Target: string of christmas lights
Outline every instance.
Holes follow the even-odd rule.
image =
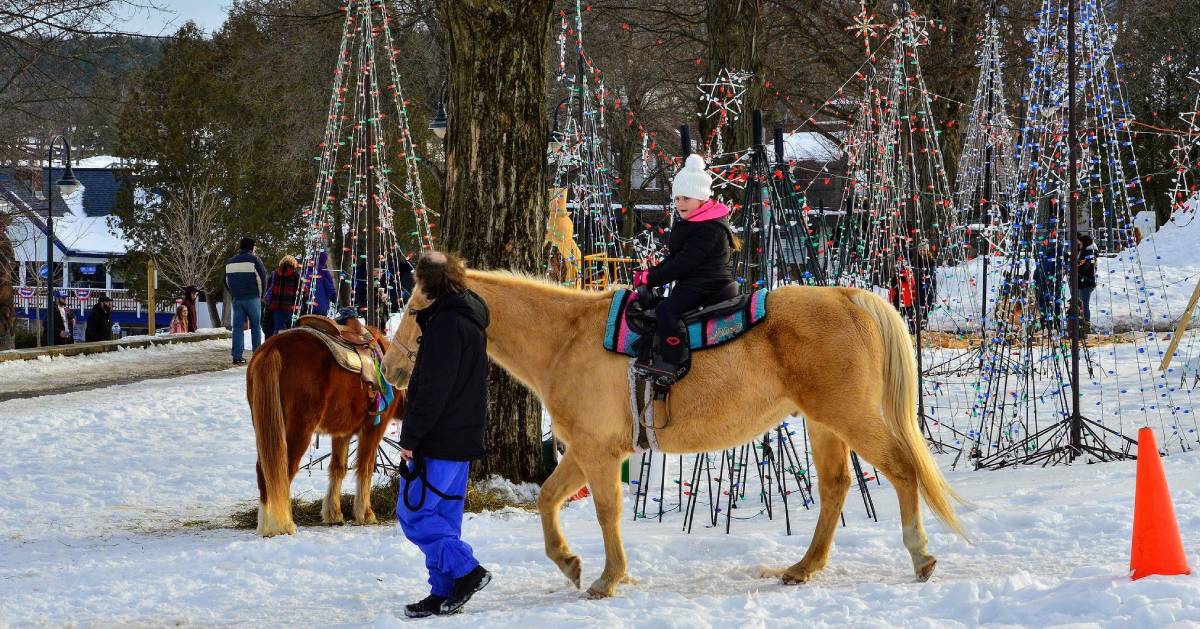
[[[317,311],[318,262],[323,252],[329,257],[330,271],[336,273],[335,292],[329,308],[352,305],[373,325],[381,325],[402,306],[401,276],[409,270],[407,250],[433,248],[433,214],[425,203],[419,177],[419,157],[410,130],[407,98],[403,95],[396,59],[399,54],[392,31],[392,17],[386,3],[367,0],[347,0],[341,10],[346,14],[330,98],[329,112],[319,154],[314,157],[318,170],[312,203],[303,213],[308,226],[304,253],[301,260],[302,279],[297,298],[297,315]],[[396,234],[397,221],[409,228],[404,239]]]
[[[1067,100],[1066,7],[1053,0],[1046,0],[1029,38],[1034,51],[1021,130],[1015,148],[1016,180],[1005,209],[1009,219],[996,270],[993,313],[988,316],[982,369],[974,389],[975,398],[965,430],[972,442],[967,454],[975,466],[992,468],[1024,463],[1057,463],[1069,460],[1065,444],[1070,413],[1070,326],[1082,325],[1087,381],[1077,384],[1088,400],[1084,426],[1086,449],[1097,461],[1115,458],[1128,451],[1126,415],[1141,425],[1156,423],[1164,442],[1188,450],[1195,442],[1195,419],[1177,387],[1154,375],[1148,361],[1161,353],[1157,332],[1170,317],[1165,300],[1165,280],[1148,276],[1141,258],[1154,247],[1136,247],[1134,215],[1145,206],[1133,152],[1130,119],[1114,57],[1115,30],[1106,24],[1101,4],[1091,0],[1079,3],[1077,53],[1081,70],[1076,90],[1080,121],[1080,233],[1091,232],[1096,246],[1081,253],[1096,265],[1098,283],[1095,315],[1114,320],[1108,331],[1127,333],[1111,345],[1090,341],[1081,308],[1070,303],[1069,277],[1074,234],[1069,233]]]

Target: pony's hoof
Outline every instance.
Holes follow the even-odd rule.
[[[323,503],[321,515],[322,523],[328,525],[339,525],[344,523],[344,517],[341,510],[340,505],[331,504],[327,500]]]
[[[265,538],[268,538],[280,535],[290,535],[295,534],[296,530],[294,523],[289,523],[288,525],[277,527],[260,526],[257,531],[259,535]]]
[[[813,577],[814,571],[803,569],[790,569],[784,572],[780,578],[783,585],[796,585],[808,583]]]
[[[588,588],[587,593],[588,598],[595,599],[607,598],[612,596],[615,588],[610,582],[602,578],[598,579]]]
[[[272,518],[264,507],[259,509],[256,531],[259,536],[266,538],[286,534],[290,535],[296,533],[296,527],[293,520],[289,517]]]
[[[931,578],[935,570],[937,562],[935,558],[930,557],[927,562],[916,570],[916,577],[919,582],[926,582]]]
[[[573,555],[568,555],[558,564],[562,572],[574,586],[577,590],[581,588],[581,579],[582,563],[580,557]]]
[[[755,575],[759,578],[768,578],[781,579],[786,573],[786,569],[784,568],[759,567]]]
[[[372,525],[377,523],[377,519],[374,513],[369,513],[361,517],[356,520],[357,523],[361,525]]]

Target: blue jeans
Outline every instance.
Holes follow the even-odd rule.
[[[274,329],[272,335],[277,334],[292,327],[292,312],[276,311],[272,311],[271,313],[274,323]]]
[[[251,333],[252,349],[257,350],[261,342],[262,337],[261,324],[261,303],[258,297],[233,300],[233,311],[232,318],[233,338],[232,359],[237,360],[243,359],[244,347],[244,336],[243,327],[248,319]]]
[[[1083,320],[1090,323],[1091,316],[1090,305],[1091,297],[1095,289],[1094,287],[1092,288],[1079,288],[1079,295],[1082,306]]]
[[[402,493],[396,508],[397,519],[406,538],[419,547],[425,556],[432,595],[447,597],[452,594],[454,580],[467,575],[479,564],[474,557],[472,548],[460,539],[463,514],[465,504],[463,500],[446,500],[420,485],[424,482],[419,478],[411,482],[401,478]],[[425,480],[446,495],[465,496],[470,462],[433,459],[427,458]],[[404,495],[414,505],[419,502],[423,488],[425,492],[424,504],[416,511],[410,511],[404,503]]]

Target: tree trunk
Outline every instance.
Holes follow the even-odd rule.
[[[15,292],[13,288],[17,278],[17,269],[13,245],[6,232],[9,220],[0,220],[0,350],[14,349],[15,331]]]
[[[751,142],[751,112],[759,107],[762,101],[764,81],[763,70],[763,51],[759,41],[763,30],[763,0],[707,0],[706,25],[708,34],[707,65],[704,75],[704,83],[714,82],[721,70],[749,72],[753,74],[747,81],[742,103],[742,115],[736,120],[731,119],[721,134],[726,152],[747,149]],[[708,142],[710,135],[719,122],[717,117],[706,117],[702,115],[699,120],[701,145]],[[700,100],[699,111],[703,114],[707,104]]]
[[[448,123],[445,209],[441,227],[442,246],[460,253],[472,267],[480,269],[503,268],[539,274],[547,198],[545,177],[547,136],[544,109],[546,94],[546,60],[551,0],[443,0],[440,10],[449,45],[447,112]],[[539,481],[544,478],[541,451],[541,405],[534,395],[496,366],[489,381],[488,457],[473,469],[477,478],[494,473],[514,481]]]

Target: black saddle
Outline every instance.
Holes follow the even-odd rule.
[[[698,308],[684,313],[681,318],[684,327],[694,323],[744,310],[749,295],[738,295],[738,283],[730,282],[727,286],[710,297],[709,302]],[[659,291],[641,287],[638,291],[638,298],[628,305],[625,311],[626,322],[629,328],[643,337],[652,336],[658,324],[655,308],[664,298]]]
[[[639,377],[654,384],[655,399],[664,399],[671,385],[686,376],[690,369],[692,347],[690,342],[685,342],[682,351],[682,361],[678,364],[666,363],[660,359],[656,330],[658,325],[656,306],[664,299],[660,292],[641,287],[638,291],[638,298],[628,305],[625,312],[626,325],[641,338],[633,344],[638,358],[636,362]],[[691,338],[688,327],[728,313],[745,310],[748,296],[738,296],[738,283],[730,282],[725,288],[713,294],[705,305],[685,313],[680,317],[686,338]]]

